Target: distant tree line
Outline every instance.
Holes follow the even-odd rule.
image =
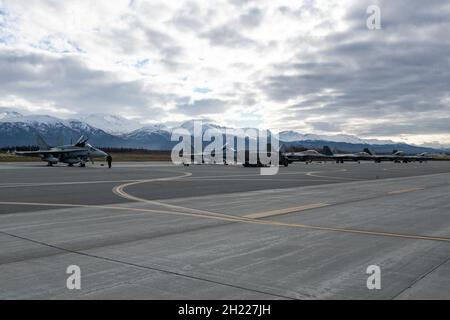
[[[172,152],[169,150],[151,150],[143,148],[125,148],[105,147],[100,147],[98,148],[108,153],[129,153],[150,154],[169,154]]]

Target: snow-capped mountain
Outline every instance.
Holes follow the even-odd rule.
[[[120,116],[115,115],[101,114],[90,114],[88,115],[83,115],[79,120],[83,121],[92,126],[100,129],[106,132],[114,135],[118,135],[131,132],[138,129],[142,127],[142,126],[139,122],[134,120],[130,120]]]
[[[289,142],[300,141],[327,141],[357,144],[396,144],[396,142],[388,140],[364,139],[358,137],[353,135],[340,134],[336,135],[327,135],[307,134],[303,134],[293,131],[282,131],[279,135],[281,141]]]
[[[10,118],[15,118],[20,117],[23,115],[15,111],[11,111],[6,109],[0,108],[0,120],[4,119],[6,120]]]
[[[138,129],[133,131],[133,132],[148,133],[170,133],[172,129],[167,126],[163,124],[157,124],[153,125],[147,125]]]
[[[83,116],[78,119],[61,119],[56,117],[44,115],[23,115],[16,111],[0,107],[0,147],[11,146],[36,145],[35,137],[37,133],[41,135],[52,145],[74,141],[82,135],[86,135],[94,145],[101,147],[114,147],[143,148],[157,150],[170,150],[177,142],[171,141],[171,134],[174,129],[162,124],[143,125],[138,122],[121,117],[98,114]],[[360,151],[365,147],[373,148],[373,150],[392,151],[393,148],[413,153],[428,152],[433,149],[388,141],[384,141],[369,139],[364,139],[351,135],[322,135],[302,133],[294,131],[284,131],[279,134],[280,141],[288,146],[302,146],[315,148],[327,145],[333,148],[351,152]],[[224,134],[227,127],[204,121],[202,128],[203,133],[209,129],[215,129]],[[190,120],[178,125],[193,134],[195,120]]]
[[[295,131],[283,131],[279,133],[279,137],[281,141],[287,142],[302,141],[306,141],[323,140],[320,136],[312,134],[302,134]]]
[[[20,114],[19,114],[15,116],[10,115],[0,120],[1,121],[3,122],[20,123],[38,126],[45,125],[50,126],[59,124],[63,125],[68,122],[66,121],[55,117],[44,115],[34,115],[24,116]]]
[[[128,142],[128,146],[143,148],[154,150],[170,150],[176,143],[171,141],[171,136],[170,129],[163,125],[149,125],[151,126],[146,126],[126,134],[121,135],[120,137]]]
[[[32,145],[36,145],[36,135],[38,134],[44,137],[50,145],[67,144],[71,141],[76,141],[82,134],[90,137],[92,143],[101,145],[112,146],[120,146],[124,141],[117,137],[109,134],[100,129],[94,127],[86,123],[79,120],[65,120],[50,116],[44,115],[28,115],[26,116],[19,114],[9,115],[0,119],[0,147],[9,146]]]
[[[386,144],[397,144],[397,142],[390,140],[365,139],[358,138],[357,136],[346,134],[326,135],[308,134],[310,133],[305,134],[299,133],[295,131],[281,131],[280,134],[280,140],[285,142],[302,141],[328,141],[348,143],[357,144],[373,144],[377,145]]]
[[[378,145],[382,145],[397,144],[399,143],[391,140],[387,140],[369,139],[364,139],[364,140],[367,144]]]
[[[201,121],[202,126],[202,133],[210,129],[218,130],[220,132],[225,133],[226,127],[211,123],[205,122],[206,121]],[[200,124],[200,120],[191,120],[181,123],[180,127],[185,129],[189,131],[192,134],[194,134],[194,127],[196,122]]]

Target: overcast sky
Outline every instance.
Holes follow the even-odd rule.
[[[393,139],[414,143],[450,143],[450,2],[445,0],[346,1],[338,0],[253,1],[247,0],[210,1],[78,0],[74,1],[42,0],[0,0],[0,107],[12,107],[31,112],[69,118],[82,113],[111,113],[148,122],[180,121],[195,118],[205,118],[224,125],[260,127],[315,133],[345,133],[367,138]],[[381,8],[381,30],[368,30],[366,8],[375,3]]]

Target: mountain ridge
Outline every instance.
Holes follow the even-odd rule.
[[[100,114],[87,115],[77,119],[61,119],[53,116],[43,115],[23,115],[15,111],[0,108],[0,147],[27,145],[35,145],[35,134],[40,134],[51,144],[56,145],[63,138],[65,144],[75,140],[82,134],[89,136],[91,142],[97,146],[112,147],[143,148],[157,150],[170,150],[177,142],[170,140],[173,129],[163,124],[151,124],[143,125],[135,121],[119,116]],[[279,132],[279,139],[287,146],[300,146],[316,148],[328,145],[333,148],[351,152],[360,151],[367,146],[377,152],[397,149],[401,149],[408,153],[442,151],[438,149],[412,145],[386,140],[362,139],[356,136],[343,134],[335,135],[322,135],[303,133],[291,130]],[[203,132],[209,128],[213,128],[223,132],[229,128],[212,123],[203,122]],[[192,133],[194,120],[182,122],[179,126]]]

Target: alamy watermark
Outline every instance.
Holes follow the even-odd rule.
[[[379,266],[375,265],[371,265],[367,267],[366,272],[369,276],[366,281],[366,285],[369,290],[375,290],[373,289],[380,290],[381,288],[381,269]]]
[[[369,15],[366,21],[366,25],[369,30],[379,30],[382,28],[381,25],[381,10],[379,6],[375,5],[371,5],[367,7],[366,12]]]
[[[246,166],[261,167],[260,175],[274,175],[278,173],[280,161],[280,153],[278,133],[269,130],[247,129],[238,129],[228,128],[222,129],[211,127],[203,127],[202,121],[194,121],[193,126],[190,130],[183,128],[177,128],[172,131],[171,141],[179,141],[172,150],[171,157],[173,163],[186,165],[193,164],[242,164]]]
[[[66,273],[70,275],[67,279],[66,281],[66,285],[67,289],[72,290],[80,290],[81,288],[81,270],[79,266],[75,265],[71,265],[67,267],[66,272]]]

